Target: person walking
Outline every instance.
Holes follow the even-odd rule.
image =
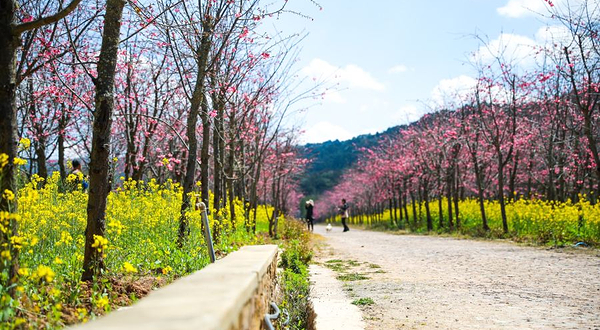
[[[305,206],[306,210],[306,218],[308,229],[308,230],[312,232],[314,229],[314,222],[313,213],[314,203],[312,199],[311,199],[307,201],[306,202]]]
[[[338,207],[338,210],[341,216],[341,219],[343,227],[344,227],[343,232],[345,232],[349,231],[349,227],[347,226],[346,222],[349,217],[348,208],[349,208],[347,204],[345,199],[343,199],[341,200],[342,204]]]
[[[73,169],[71,173],[71,174],[75,175],[75,179],[74,182],[76,188],[80,183],[81,185],[81,189],[85,192],[87,189],[89,185],[82,171],[82,167],[80,162],[78,160],[74,159],[73,161],[72,159],[72,165]]]

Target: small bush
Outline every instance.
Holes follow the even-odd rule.
[[[374,303],[374,302],[371,298],[367,297],[368,298],[360,298],[353,301],[352,302],[353,305],[362,306],[366,306],[375,304]]]
[[[349,274],[342,274],[337,276],[337,279],[343,281],[355,281],[368,279],[370,278],[362,274],[356,273],[351,273]]]
[[[307,328],[307,322],[310,308],[308,299],[309,291],[308,264],[312,257],[312,249],[310,243],[310,236],[304,229],[300,222],[293,220],[286,220],[282,228],[281,237],[287,239],[283,245],[284,252],[281,255],[280,267],[284,269],[282,280],[283,292],[284,297],[280,308],[287,310],[290,318],[289,329],[294,329],[298,330]]]

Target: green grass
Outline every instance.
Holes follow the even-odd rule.
[[[352,302],[353,305],[362,306],[366,306],[373,305],[374,303],[373,299],[368,297],[364,298],[360,298],[353,301]]]
[[[332,259],[334,260],[329,260],[325,262],[325,266],[337,272],[344,272],[348,270],[348,266],[344,264],[344,261],[339,259]]]
[[[337,279],[341,281],[355,281],[369,279],[369,277],[359,273],[350,273],[348,274],[341,274],[337,276]]]

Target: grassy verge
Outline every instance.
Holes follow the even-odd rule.
[[[289,314],[289,320],[288,329],[297,330],[308,329],[308,323],[310,307],[308,298],[309,294],[309,285],[308,264],[313,256],[313,252],[310,243],[310,234],[304,230],[304,224],[294,220],[287,220],[284,224],[281,235],[284,240],[280,266],[284,269],[281,278],[283,293],[281,308],[287,310]],[[283,318],[279,323],[283,330]]]
[[[72,324],[84,322],[123,306],[129,305],[149,293],[153,288],[164,285],[204,267],[210,262],[203,237],[199,212],[192,210],[188,212],[190,233],[183,247],[177,247],[178,222],[182,195],[182,188],[177,183],[137,182],[130,180],[121,183],[121,187],[110,193],[108,200],[105,237],[98,238],[98,247],[105,255],[106,271],[92,282],[80,282],[83,257],[86,219],[87,194],[77,190],[65,192],[60,186],[60,179],[55,175],[45,181],[34,176],[16,195],[19,202],[18,214],[0,214],[0,228],[6,227],[7,217],[19,217],[19,235],[11,237],[11,242],[18,251],[19,271],[10,287],[0,287],[0,329],[56,329]],[[235,221],[226,213],[213,211],[209,218],[211,229],[218,228],[219,236],[215,246],[217,256],[222,257],[244,245],[263,244],[271,242],[267,235],[268,221],[266,215],[273,209],[260,207],[257,215],[256,234],[246,231],[243,204],[239,201],[235,203],[236,216]],[[15,258],[6,247],[0,246],[0,283],[7,283],[8,273],[5,267]]]

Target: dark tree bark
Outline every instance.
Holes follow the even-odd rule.
[[[209,174],[210,162],[210,149],[211,123],[208,105],[206,97],[203,97],[200,116],[202,123],[202,139],[200,161],[200,170],[201,192],[201,198],[206,205],[208,210],[210,210],[209,205],[209,192],[210,178]]]
[[[17,188],[15,175],[16,169],[13,162],[17,154],[18,137],[17,132],[16,89],[16,56],[20,41],[20,34],[12,34],[11,25],[14,19],[15,1],[0,0],[0,7],[0,154],[8,155],[8,162],[2,169],[0,184],[0,191],[9,190],[16,193]],[[10,237],[17,235],[18,223],[11,218],[7,232],[0,232],[0,245],[9,244],[9,248],[12,258],[9,264],[0,263],[0,271],[4,271],[8,266],[8,283],[1,283],[3,287],[8,287],[17,274],[18,266],[18,249],[14,249],[10,244]],[[10,201],[0,197],[0,211],[16,211],[18,206],[16,199]]]
[[[178,237],[178,245],[182,246],[185,239],[188,233],[188,220],[186,216],[186,211],[191,205],[189,194],[192,192],[195,179],[198,144],[196,133],[196,129],[201,106],[206,103],[205,96],[205,86],[204,84],[207,71],[208,58],[212,43],[211,37],[212,25],[209,18],[203,23],[203,32],[200,45],[196,57],[198,68],[194,91],[192,97],[187,123],[186,132],[189,148],[185,176],[183,182],[183,192]],[[208,190],[208,181],[202,181],[202,191]],[[208,210],[208,192],[202,198]],[[210,132],[209,128],[203,127],[203,130]]]
[[[446,180],[447,200],[448,216],[448,223],[449,229],[451,232],[454,228],[453,214],[452,197],[452,191],[453,185],[452,183],[453,179],[453,175],[452,171],[448,170],[448,172]]]
[[[112,121],[114,106],[114,83],[117,59],[117,54],[119,46],[121,22],[125,0],[107,0],[102,42],[97,69],[98,75],[95,81],[95,102],[90,172],[89,196],[87,209],[88,213],[85,236],[85,249],[83,267],[82,281],[90,281],[104,269],[103,251],[93,247],[95,236],[104,236],[107,197],[110,190],[109,177],[109,159]]]
[[[65,180],[67,175],[65,165],[65,132],[68,120],[68,117],[65,111],[65,105],[61,103],[61,116],[59,120],[58,129],[58,141],[57,139],[58,147],[58,159],[60,175],[62,180]]]
[[[456,227],[458,230],[460,227],[460,222],[459,203],[460,199],[459,192],[460,185],[459,181],[460,175],[459,170],[459,166],[455,164],[454,183],[455,183],[453,191],[455,213],[454,211]]]
[[[74,0],[66,7],[53,15],[44,17],[26,23],[16,24],[16,15],[18,2],[14,0],[0,0],[0,154],[8,155],[8,164],[1,169],[2,179],[0,183],[0,191],[10,190],[16,192],[17,188],[15,175],[16,171],[13,161],[17,154],[18,137],[17,132],[17,116],[16,97],[17,81],[16,77],[17,67],[17,52],[21,44],[21,37],[22,33],[56,22],[65,17],[75,9],[81,0]],[[8,287],[16,277],[18,268],[18,249],[14,248],[10,242],[10,237],[17,235],[18,223],[12,218],[8,224],[8,231],[0,233],[0,245],[8,244],[12,258],[9,264],[0,263],[0,273],[8,267],[8,283],[0,283],[0,285]],[[0,211],[16,212],[18,207],[16,199],[10,201],[0,197]],[[9,292],[14,295],[14,289]]]
[[[482,171],[478,162],[475,150],[471,150],[471,157],[475,174],[476,183],[477,187],[478,199],[482,221],[482,226],[484,231],[489,231],[489,227],[487,222],[487,218],[486,216],[483,184]]]
[[[426,212],[427,230],[430,231],[433,229],[433,224],[430,210],[429,199],[429,184],[428,180],[424,180],[423,185],[423,195],[425,206]]]
[[[416,228],[417,226],[417,212],[416,205],[417,201],[414,194],[411,189],[411,194],[410,192],[412,204],[413,218],[413,227]]]
[[[35,149],[37,168],[37,173],[41,178],[47,179],[48,173],[46,163],[47,159],[46,158],[46,137],[40,136],[37,141]]]
[[[499,144],[496,148],[496,152],[499,156],[497,159],[498,183],[498,199],[500,204],[503,229],[504,233],[508,233],[508,227],[506,209],[506,205],[504,193],[504,170],[505,164],[502,160],[502,153],[500,150]]]
[[[34,143],[35,149],[37,173],[41,178],[47,179],[48,173],[46,163],[46,142],[47,142],[45,130],[43,126],[43,122],[32,121],[32,129],[34,130],[38,140]],[[29,116],[34,117],[37,112],[36,105],[36,101],[33,96],[34,94],[33,80],[28,78],[28,92],[30,99],[29,112]]]

